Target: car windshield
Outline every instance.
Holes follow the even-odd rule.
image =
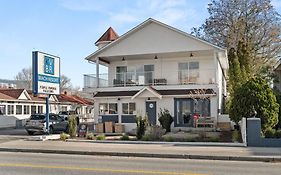
[[[31,115],[30,119],[33,120],[44,120],[45,119],[45,115],[41,115],[37,114],[38,115],[34,114],[36,115]]]

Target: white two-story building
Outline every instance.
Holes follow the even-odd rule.
[[[98,49],[93,53],[85,58],[90,62],[94,62],[96,66],[96,74],[84,75],[84,91],[93,94],[94,100],[96,121],[102,122],[107,121],[112,121],[125,124],[126,132],[136,127],[135,120],[135,116],[147,116],[151,124],[159,124],[158,119],[158,115],[161,109],[168,109],[174,119],[172,125],[173,129],[181,129],[194,127],[194,115],[202,117],[211,118],[216,126],[217,120],[223,108],[223,102],[226,95],[226,82],[225,73],[228,68],[228,62],[226,50],[165,24],[150,18],[119,37],[113,29],[109,28],[96,43]],[[99,71],[104,70],[103,66],[107,67],[107,73]]]

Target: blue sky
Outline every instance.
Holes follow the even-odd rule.
[[[38,50],[50,53],[61,57],[61,72],[70,78],[74,86],[83,86],[83,74],[91,73],[95,73],[95,66],[84,60],[85,57],[96,50],[94,43],[111,25],[119,35],[124,33],[133,27],[150,17],[154,18],[184,31],[190,32],[190,28],[200,26],[208,16],[207,9],[207,5],[211,0],[112,0],[33,0],[0,0],[0,57],[1,63],[0,74],[0,78],[7,79],[13,79],[22,68],[31,67],[31,51]],[[281,12],[281,0],[273,0],[273,4],[280,14]]]

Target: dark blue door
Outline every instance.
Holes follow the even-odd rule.
[[[146,111],[148,118],[149,123],[153,125],[156,125],[156,102],[154,101],[147,101],[146,104]]]

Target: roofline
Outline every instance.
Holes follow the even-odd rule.
[[[222,48],[211,43],[196,37],[181,30],[166,24],[156,20],[152,18],[148,18],[148,19],[136,26],[122,35],[118,38],[107,45],[97,50],[93,53],[87,56],[85,59],[91,61],[95,61],[89,59],[94,56],[115,44],[122,40],[131,34],[140,29],[147,24],[154,22],[158,24],[168,28],[172,30],[182,34],[196,40],[200,42],[202,42],[210,46],[222,51],[226,51],[226,49]]]
[[[148,86],[149,87],[145,87],[138,92],[133,96],[132,97],[131,99],[133,100],[134,99],[141,94],[146,90],[147,90],[160,99],[162,99],[162,95],[160,94],[156,91],[150,87]]]

